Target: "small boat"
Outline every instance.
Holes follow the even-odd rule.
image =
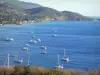
[[[35,38],[37,36],[32,36],[32,38]]]
[[[56,37],[57,35],[56,34],[52,34],[52,37]]]
[[[55,68],[62,69],[63,69],[63,65],[64,64],[60,65],[59,57],[59,53],[57,57],[58,59],[57,67],[56,65]]]
[[[25,46],[29,47],[30,45],[29,44],[25,44]]]
[[[30,40],[29,43],[33,43],[33,40]]]
[[[36,44],[39,43],[35,40],[30,40],[29,43],[33,43]]]
[[[46,50],[48,48],[46,46],[42,46],[39,48]]]
[[[6,62],[5,60],[4,66],[6,66],[6,63],[7,65],[7,68],[11,67],[10,66],[10,54],[8,52],[7,59],[7,63]]]
[[[37,42],[41,42],[41,39],[37,39]]]
[[[42,54],[46,54],[48,53],[44,50],[40,53]]]
[[[64,57],[60,60],[68,62],[70,61],[68,57],[67,59],[65,52],[65,48],[64,51]]]
[[[23,47],[23,50],[28,50],[28,48],[27,47]]]
[[[33,43],[35,44],[39,43],[35,40],[33,40]]]
[[[6,41],[14,41],[14,39],[12,38],[6,38]]]
[[[20,60],[17,55],[15,58],[15,62],[18,63],[23,63],[23,58],[21,56]]]

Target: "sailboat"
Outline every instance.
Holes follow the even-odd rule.
[[[47,53],[46,50],[44,50],[40,53],[42,54],[46,54]]]
[[[12,38],[7,37],[6,40],[7,41],[14,41],[14,39]]]
[[[40,43],[41,41],[42,40],[38,38],[37,41],[38,42]]]
[[[46,50],[48,48],[45,46],[40,46],[40,48]]]
[[[21,56],[20,60],[17,55],[15,58],[15,62],[18,63],[23,63],[23,58]]]
[[[28,50],[28,48],[27,47],[23,47],[23,50]]]
[[[52,34],[52,37],[56,37],[57,35],[56,34]]]
[[[8,52],[7,59],[7,68],[11,67],[10,66],[9,63],[10,65],[9,58],[10,56]],[[6,66],[6,62],[5,60],[4,66]]]
[[[57,57],[58,57],[58,62],[56,67],[55,65],[55,68],[62,69],[63,69],[63,63],[61,66],[59,59],[59,53]]]
[[[29,44],[25,44],[25,46],[29,47],[30,45]]]
[[[29,62],[30,58],[30,54],[28,57],[28,65],[27,63],[28,67],[30,64],[30,60]]]
[[[64,57],[60,60],[68,62],[70,61],[68,57],[67,59],[65,52],[65,48],[64,51]]]

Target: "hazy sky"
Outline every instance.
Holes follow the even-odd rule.
[[[60,11],[65,11],[63,10],[70,11],[77,12],[83,15],[88,16],[100,16],[100,0],[22,0],[20,1],[25,1],[30,2],[37,3],[47,7],[50,7],[56,9]]]

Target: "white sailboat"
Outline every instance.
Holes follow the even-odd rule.
[[[28,64],[27,64],[29,67],[30,63],[30,54],[28,57]]]
[[[12,38],[7,37],[6,40],[7,41],[14,41],[14,39]]]
[[[28,48],[27,47],[23,47],[23,50],[28,50]]]
[[[21,56],[20,60],[17,55],[15,58],[15,62],[18,63],[23,63],[23,58]]]
[[[29,44],[25,44],[25,46],[29,47],[30,45]]]
[[[10,64],[9,60],[9,56],[10,56],[8,52],[7,59],[8,60],[5,61],[4,66],[6,66],[6,62],[7,61],[7,68],[11,67],[10,66],[9,64]]]
[[[48,48],[46,46],[42,46],[39,48],[46,50]]]
[[[65,52],[66,50],[64,48],[64,57],[60,60],[68,62],[70,61],[68,57],[67,59]]]
[[[38,42],[40,43],[41,41],[42,40],[38,38],[37,41]]]
[[[57,35],[56,34],[52,34],[52,37],[56,37]]]
[[[57,57],[58,59],[57,67],[56,65],[55,68],[62,69],[63,69],[63,63],[61,66],[59,59],[59,53]]]
[[[43,54],[47,54],[47,52],[48,51],[44,50],[40,53]]]

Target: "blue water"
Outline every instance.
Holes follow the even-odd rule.
[[[61,59],[63,56],[63,49],[66,48],[67,55],[70,59],[70,62],[66,63],[61,61],[60,63],[64,64],[64,67],[65,69],[72,68],[86,70],[89,68],[100,68],[100,22],[98,21],[47,21],[49,22],[45,22],[34,24],[28,24],[20,26],[16,25],[2,26],[0,28],[0,65],[4,65],[7,59],[7,53],[10,53],[11,56],[16,55],[23,56],[24,62],[23,64],[27,64],[28,56],[29,54],[30,56],[30,65],[39,66],[43,66],[49,68],[53,68],[57,63],[57,54],[59,54]],[[23,51],[22,49],[24,46],[26,44],[31,40],[33,35],[37,36],[36,37],[36,38],[40,38],[42,41],[41,43],[35,44],[31,44],[28,51]],[[41,51],[40,47],[41,45],[45,45],[48,47],[46,55],[41,55]],[[15,40],[12,42],[5,41],[6,37],[9,37],[7,36],[13,37]],[[10,65],[16,65],[16,64],[13,57],[10,57]],[[57,36],[56,38],[52,37],[53,32],[52,31],[53,28],[56,28],[56,32],[55,32]],[[33,34],[30,32],[34,32]]]

